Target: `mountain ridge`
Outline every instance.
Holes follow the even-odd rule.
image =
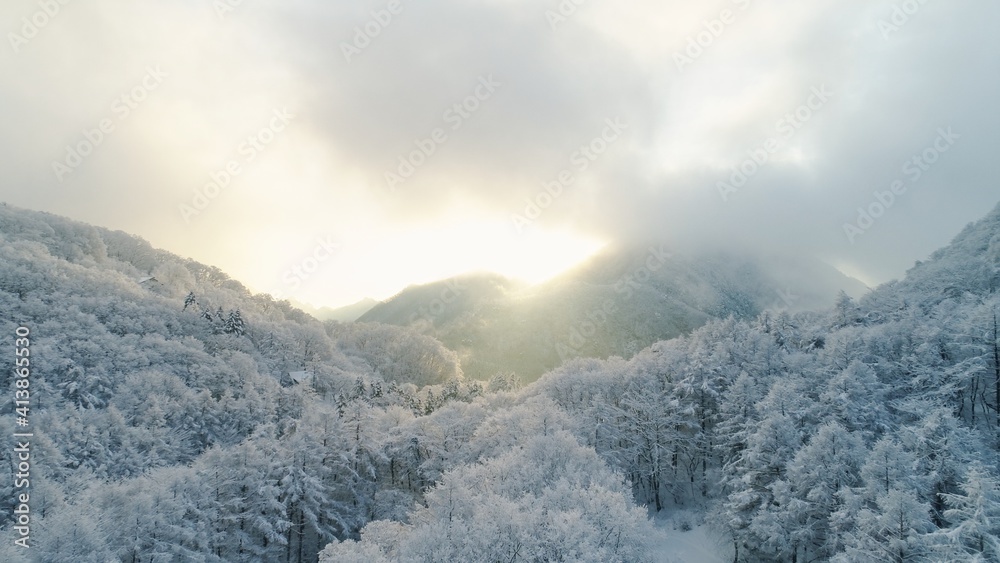
[[[804,258],[739,256],[726,249],[680,251],[659,243],[612,245],[591,259],[546,282],[532,286],[520,286],[495,274],[475,274],[408,288],[362,315],[358,320],[410,327],[433,336],[460,354],[466,375],[485,380],[499,373],[514,372],[527,381],[573,357],[630,356],[654,342],[688,333],[713,318],[752,318],[765,309],[802,310],[832,306],[839,290],[859,298],[868,288],[820,261]]]

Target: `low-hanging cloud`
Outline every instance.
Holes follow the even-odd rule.
[[[259,285],[284,267],[282,249],[331,234],[348,246],[448,219],[450,213],[509,220],[511,236],[517,236],[517,217],[537,210],[528,227],[569,229],[608,241],[666,239],[687,243],[703,241],[816,254],[872,282],[893,278],[995,204],[997,191],[987,170],[997,143],[1000,51],[989,38],[1000,7],[990,3],[820,1],[806,6],[778,0],[728,0],[707,5],[643,1],[619,6],[593,0],[566,12],[557,1],[495,0],[481,2],[381,0],[342,4],[305,0],[261,2],[159,1],[132,6],[109,1],[65,4],[26,42],[14,40],[0,57],[8,68],[0,99],[8,120],[3,135],[5,200],[139,233],[160,246],[216,264]],[[906,161],[932,145],[939,129],[951,127],[961,139],[859,237],[846,237],[844,228],[901,174]],[[296,117],[253,162],[240,161],[240,173],[191,221],[178,211],[231,162],[277,110]],[[71,147],[108,118],[116,126],[81,164],[61,179],[53,169]],[[151,66],[165,74],[126,120],[118,120],[114,102],[141,82]],[[7,31],[21,38],[40,5],[18,1],[0,8]],[[719,190],[749,158],[743,184],[723,197]],[[809,100],[818,87],[833,93],[821,105]],[[271,268],[246,265],[262,255],[275,259]],[[363,275],[343,299],[361,296]],[[610,143],[607,122],[622,123]],[[776,142],[763,160],[758,151],[771,139]],[[569,177],[552,198],[552,184]]]

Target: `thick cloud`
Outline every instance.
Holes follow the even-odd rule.
[[[990,2],[917,2],[730,0],[706,4],[642,1],[618,4],[589,0],[563,19],[553,18],[561,2],[518,0],[329,3],[312,0],[265,2],[215,0],[67,3],[55,16],[40,17],[41,4],[20,0],[0,7],[8,36],[0,104],[4,111],[1,197],[11,202],[141,234],[156,245],[220,266],[259,289],[282,289],[278,280],[323,238],[340,240],[344,250],[312,279],[304,300],[336,304],[371,294],[379,297],[408,282],[449,272],[444,259],[422,267],[414,257],[460,251],[421,233],[467,221],[500,226],[498,235],[519,239],[511,215],[524,215],[531,201],[545,208],[528,230],[565,231],[603,240],[662,237],[815,253],[872,283],[895,277],[997,203],[998,191],[989,171],[1000,136],[995,101],[1000,93],[1000,49],[991,37],[1000,6]],[[933,146],[940,128],[950,128],[960,137],[916,181],[902,170],[907,160]],[[51,162],[66,162],[66,146],[82,143],[104,119],[115,127],[76,168],[58,178]],[[899,178],[907,189],[862,233],[849,238],[844,229]],[[212,175],[232,177],[202,211],[184,218],[180,205],[194,206]],[[429,153],[404,182],[387,181],[386,173],[408,174],[399,162],[421,146]],[[753,172],[744,185],[722,197],[718,185],[742,165]],[[776,141],[762,166],[745,163],[770,138]],[[565,169],[573,175],[551,200],[545,190]],[[48,20],[30,39],[21,18]],[[293,116],[287,126],[272,119],[285,108]],[[620,135],[606,123],[628,124]],[[592,161],[579,147],[593,144]],[[232,160],[239,172],[222,174]],[[833,93],[820,101],[815,88]]]

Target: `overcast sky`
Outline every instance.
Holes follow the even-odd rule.
[[[0,200],[136,234],[163,248],[219,267],[257,291],[270,291],[317,305],[343,305],[367,296],[383,299],[407,285],[478,269],[538,280],[582,259],[605,243],[656,238],[680,244],[702,240],[812,253],[870,284],[896,278],[1000,202],[994,168],[1000,141],[1000,45],[994,37],[1000,6],[996,1],[728,0],[712,2],[572,0],[277,1],[247,0],[58,1],[10,0],[0,6],[6,41],[2,51]],[[859,206],[878,216],[859,219]]]

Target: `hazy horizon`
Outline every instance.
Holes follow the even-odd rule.
[[[389,297],[406,287],[479,270],[536,283],[572,267],[606,244],[657,238],[680,246],[736,242],[759,251],[812,255],[870,285],[896,279],[1000,201],[989,170],[1000,129],[993,103],[1000,93],[1000,50],[988,47],[999,5],[984,3],[822,1],[803,6],[774,1],[726,0],[704,5],[685,3],[455,2],[366,1],[345,6],[302,0],[281,3],[165,1],[123,6],[105,0],[89,3],[11,2],[0,8],[8,33],[1,59],[8,69],[0,99],[9,118],[2,134],[4,186],[0,200],[141,236],[160,248],[218,267],[253,289],[321,307]]]

